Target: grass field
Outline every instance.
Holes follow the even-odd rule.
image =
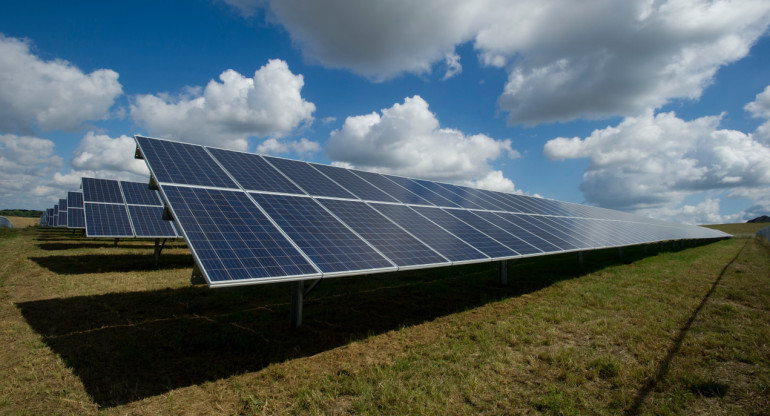
[[[322,282],[305,301],[304,327],[289,330],[289,285],[279,284],[214,290],[189,284],[193,260],[181,241],[170,244],[155,267],[152,241],[127,241],[89,240],[62,229],[32,227],[0,231],[0,414],[518,414],[769,414],[770,406],[770,246],[755,239],[733,239],[687,248],[651,245],[645,254],[641,247],[625,248],[621,259],[615,250],[588,252],[579,266],[574,254],[525,259],[508,265],[508,286],[497,283],[494,263],[334,279]]]
[[[39,218],[21,217],[6,216],[7,219],[12,223],[14,227],[18,228],[22,228],[30,226],[34,226],[39,224]]]

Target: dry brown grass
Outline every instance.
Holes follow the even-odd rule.
[[[215,290],[189,286],[192,258],[181,244],[163,254],[160,268],[153,267],[151,242],[88,241],[58,229],[19,229],[0,233],[0,372],[0,414],[501,414],[542,412],[552,414],[746,414],[770,412],[770,284],[770,247],[752,239],[732,240],[670,252],[630,248],[617,260],[614,250],[586,253],[583,266],[576,265],[574,254],[523,260],[509,266],[509,286],[497,285],[494,265],[486,264],[324,281],[306,301],[304,328],[288,330],[288,286],[283,284]]]
[[[6,216],[7,219],[12,223],[14,227],[19,228],[29,227],[33,226],[37,226],[39,223],[39,218],[21,217],[12,217]]]

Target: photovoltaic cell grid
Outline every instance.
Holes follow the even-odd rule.
[[[65,228],[67,227],[67,199],[60,199],[58,206],[58,213],[57,226]]]
[[[258,283],[428,267],[471,262],[487,261],[679,239],[727,237],[724,233],[699,227],[668,223],[636,215],[557,201],[277,158],[136,136],[137,156],[145,160],[204,276],[211,286]]]
[[[172,222],[163,220],[163,205],[157,191],[150,190],[148,184],[104,179],[82,178],[82,184],[85,203],[83,215],[87,237],[134,238],[174,238],[179,236]]]

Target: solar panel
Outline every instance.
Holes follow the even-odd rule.
[[[371,206],[441,254],[454,263],[489,260],[488,256],[454,235],[417,213],[407,206],[390,204],[371,204]]]
[[[163,212],[164,208],[160,206],[132,205],[127,205],[135,236],[139,238],[173,238],[178,236],[175,228],[171,221],[163,220]]]
[[[475,228],[460,220],[456,217],[451,215],[445,210],[439,208],[419,207],[410,207],[414,210],[438,225],[467,242],[475,248],[481,251],[491,258],[496,259],[516,257],[518,253]]]
[[[311,166],[336,182],[360,199],[370,201],[393,202],[398,202],[397,200],[347,169],[327,165],[313,164]]]
[[[211,286],[259,283],[439,266],[467,262],[491,261],[554,253],[636,244],[664,239],[689,237],[721,238],[727,234],[697,227],[667,223],[634,215],[545,199],[303,162],[136,136],[138,157],[144,158],[174,218],[177,231],[184,236],[203,275]],[[150,207],[147,201],[127,201],[129,207]],[[129,187],[121,185],[126,196]],[[160,213],[160,205],[152,205]]]
[[[110,203],[123,204],[124,200],[117,180],[100,179],[84,177],[82,179],[82,185],[84,202],[93,202]]]
[[[363,273],[373,271],[396,270],[395,266],[328,212],[312,198],[252,193],[252,197],[266,211],[297,245],[321,270],[325,274],[356,271]]]
[[[265,160],[275,167],[290,179],[302,189],[310,195],[344,198],[356,198],[355,196],[325,176],[320,174],[307,163],[279,158],[264,156]]]
[[[536,254],[542,253],[542,251],[518,237],[506,231],[493,223],[490,222],[477,215],[473,211],[463,210],[458,210],[446,209],[447,212],[480,231],[506,246],[512,249],[517,253],[521,255]]]
[[[255,191],[264,191],[304,195],[305,193],[294,184],[259,155],[245,153],[212,148],[208,150],[215,158],[235,179],[244,189]]]
[[[83,197],[81,192],[75,192],[72,191],[68,192],[68,209],[75,208],[83,208]]]
[[[258,280],[273,281],[279,278],[317,276],[321,274],[273,224],[250,199],[245,192],[168,185],[161,188],[177,222],[208,283],[213,286],[243,283]]]
[[[67,227],[67,199],[59,199],[58,210],[58,214],[57,227]]]
[[[52,225],[53,227],[57,227],[58,226],[59,210],[58,204],[57,203],[54,207],[53,223]]]
[[[67,213],[68,217],[67,223],[67,227],[71,229],[85,229],[85,225],[84,208],[69,208]]]
[[[148,184],[134,182],[120,181],[120,186],[124,196],[126,204],[136,205],[157,206],[162,206],[163,204],[157,191],[150,189]]]
[[[375,247],[394,263],[400,267],[449,264],[451,262],[440,255],[435,251],[421,242],[368,205],[362,202],[325,199],[319,199],[319,202],[325,206],[334,214]]]
[[[86,237],[133,238],[134,234],[130,224],[125,205],[119,204],[85,202],[85,221]]]
[[[425,200],[437,206],[448,207],[459,207],[459,205],[444,197],[428,189],[411,179],[390,175],[382,175]]]
[[[54,208],[50,208],[46,210],[47,214],[47,225],[50,227],[54,226]]]
[[[383,175],[376,173],[350,170],[353,173],[397,200],[402,203],[410,204],[427,205],[432,206],[433,204],[387,178]]]
[[[158,162],[151,166],[151,171],[156,180],[160,182],[228,188],[238,189],[236,185],[225,172],[208,153],[203,147],[169,141],[155,140],[140,136],[136,136],[136,140],[140,147],[142,156]]]

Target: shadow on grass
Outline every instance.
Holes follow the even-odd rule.
[[[121,240],[116,247],[114,241],[86,239],[75,241],[71,239],[66,239],[62,238],[57,242],[38,243],[37,245],[40,249],[48,251],[57,251],[77,249],[102,248],[106,248],[115,247],[119,248],[144,249],[153,252],[155,245],[155,241],[135,240]],[[168,241],[163,249],[182,248],[187,247],[183,241]]]
[[[621,260],[614,250],[589,253],[582,265],[578,265],[574,253],[525,259],[508,266],[508,286],[501,286],[497,280],[497,263],[487,263],[426,270],[324,280],[305,300],[303,328],[289,330],[289,301],[290,287],[289,283],[217,289],[197,287],[31,301],[16,304],[28,323],[77,375],[94,401],[101,407],[110,407],[164,393],[174,389],[261,370],[270,364],[312,355],[344,345],[354,340],[417,324],[499,300],[536,291],[562,280],[574,278],[614,264],[630,262],[658,252],[654,249],[645,254],[639,247],[626,249]],[[131,260],[142,256],[124,256],[122,264],[136,266]],[[48,265],[63,272],[66,266]],[[189,268],[190,256],[184,256]]]
[[[151,249],[145,254],[111,254],[60,256],[30,257],[29,259],[40,266],[60,275],[68,275],[98,273],[146,271],[161,269],[167,269],[188,268],[192,269],[194,262],[191,254],[161,254],[157,266],[154,260],[154,253]]]

